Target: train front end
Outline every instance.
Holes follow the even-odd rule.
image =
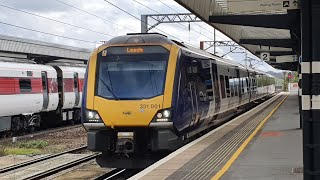
[[[177,145],[176,141],[177,137],[174,132],[172,117],[172,97],[174,85],[175,71],[177,62],[178,48],[166,38],[160,35],[130,35],[116,38],[95,50],[92,54],[88,65],[84,97],[82,108],[82,122],[88,133],[88,149],[94,151],[103,152],[104,155],[110,158],[116,156],[118,161],[121,155],[127,157],[139,154],[144,154],[157,151],[175,149]]]

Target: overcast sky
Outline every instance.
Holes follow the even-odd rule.
[[[108,40],[115,36],[124,35],[127,33],[140,32],[141,22],[137,19],[114,7],[103,0],[14,0],[0,0],[0,34],[56,43],[61,44],[93,49],[98,42]],[[213,28],[205,23],[190,23],[191,31],[188,30],[188,23],[161,24],[149,32],[157,32],[168,35],[170,34],[172,39],[176,39],[192,45],[198,47],[201,40],[213,40]],[[135,16],[140,18],[141,14],[174,13],[186,13],[188,11],[172,0],[135,0],[155,10],[153,11],[141,5],[133,0],[107,0]],[[226,54],[225,58],[244,64],[245,53]],[[265,63],[254,61],[255,67],[263,71],[276,70]],[[2,23],[6,23],[21,27],[70,38],[70,39],[44,34],[6,25]],[[220,32],[216,32],[216,40],[231,40]],[[228,52],[228,48],[217,48],[218,55],[222,55]],[[258,59],[254,56],[249,54],[250,57]],[[45,18],[50,18],[57,21],[49,20]],[[36,16],[27,13],[37,14]],[[150,20],[150,25],[154,22]],[[213,49],[208,50],[213,52]],[[59,21],[64,23],[55,22]],[[37,16],[46,17],[43,18]]]

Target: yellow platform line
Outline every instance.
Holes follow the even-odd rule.
[[[248,144],[253,138],[261,128],[266,122],[274,113],[280,106],[285,100],[288,96],[288,94],[286,97],[282,99],[282,100],[268,115],[256,128],[252,133],[242,144],[232,156],[228,161],[217,174],[210,179],[212,180],[216,180],[220,179],[223,175],[231,166],[238,157]]]

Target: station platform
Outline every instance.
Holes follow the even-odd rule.
[[[293,94],[281,93],[265,102],[208,133],[196,140],[184,146],[129,179],[141,179],[145,180],[150,179],[177,179],[181,180],[192,179],[201,179],[242,180],[270,180],[303,179],[302,168],[303,164],[302,159],[303,155],[302,148],[302,130],[299,129],[300,125],[298,107],[298,94]]]

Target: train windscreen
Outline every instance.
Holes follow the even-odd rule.
[[[146,99],[158,96],[163,94],[166,75],[167,64],[169,56],[168,50],[156,51],[157,47],[150,47],[151,52],[146,50],[146,48],[143,49],[143,53],[121,53],[123,47],[116,47],[116,50],[108,48],[107,54],[101,55],[98,59],[98,73],[96,79],[97,84],[96,95],[107,99],[126,100]]]

